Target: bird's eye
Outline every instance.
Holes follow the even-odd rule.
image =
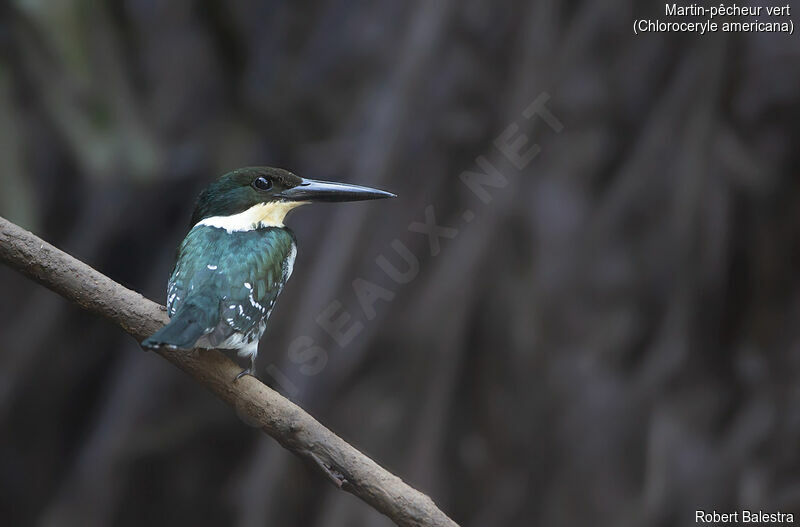
[[[253,181],[252,186],[256,189],[262,191],[269,191],[273,186],[271,181],[265,177],[261,176]]]

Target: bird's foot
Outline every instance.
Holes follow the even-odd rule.
[[[233,380],[234,382],[238,381],[241,377],[248,375],[255,377],[252,367],[248,367],[240,372]]]
[[[250,359],[250,366],[242,371],[234,378],[234,382],[235,382],[245,375],[249,375],[257,378],[255,375],[255,354],[251,354]]]

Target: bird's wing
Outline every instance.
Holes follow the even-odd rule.
[[[177,262],[168,286],[168,312],[172,317],[186,301],[216,313],[217,325],[209,337],[213,345],[221,345],[231,334],[238,333],[252,340],[258,338],[279,294],[290,274],[296,250],[293,235],[285,229],[275,228],[229,233],[222,229],[205,226],[192,228],[180,248]]]

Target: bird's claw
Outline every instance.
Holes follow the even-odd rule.
[[[235,382],[239,380],[242,377],[247,375],[254,376],[253,373],[252,368],[248,367],[240,372],[233,380]]]

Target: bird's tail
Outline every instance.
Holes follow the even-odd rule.
[[[157,349],[163,347],[174,349],[192,349],[200,338],[212,330],[214,325],[208,312],[200,307],[186,302],[177,312],[168,324],[141,343],[142,347],[149,349]]]

